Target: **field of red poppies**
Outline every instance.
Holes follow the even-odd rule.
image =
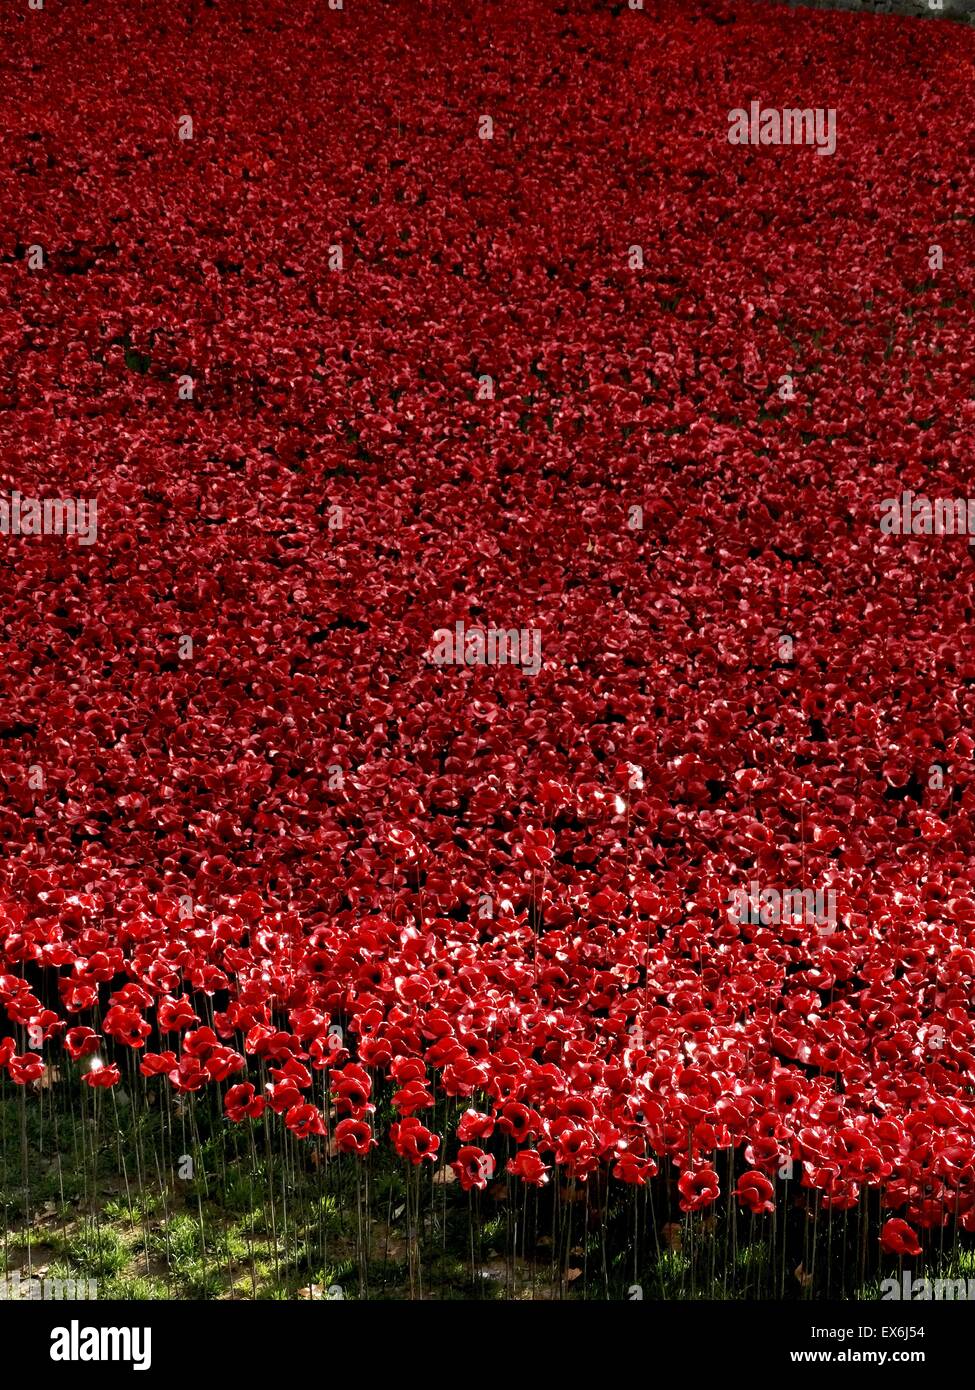
[[[885,500],[975,496],[972,333],[975,233],[975,34],[949,22],[870,19],[726,0],[563,0],[256,2],[25,3],[0,15],[5,136],[0,157],[0,424],[3,663],[0,667],[0,1192],[8,1269],[95,1273],[127,1296],[192,1295],[425,1296],[852,1296],[891,1269],[967,1268],[975,1240],[975,618],[969,536],[880,525]],[[729,113],[757,103],[835,113],[835,148],[729,142]]]

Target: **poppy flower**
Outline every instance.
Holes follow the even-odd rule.
[[[240,1123],[246,1118],[258,1119],[263,1112],[266,1104],[264,1097],[257,1094],[255,1087],[250,1083],[240,1083],[227,1090],[224,1097],[224,1108],[229,1119],[235,1123]]]
[[[414,1117],[409,1117],[390,1126],[390,1137],[397,1154],[416,1166],[425,1160],[435,1161],[440,1142],[439,1137],[427,1129]]]
[[[681,1194],[680,1209],[686,1212],[697,1211],[712,1204],[717,1200],[720,1191],[717,1174],[709,1166],[694,1170],[685,1170],[678,1181],[678,1187]]]
[[[108,1010],[102,1023],[102,1031],[107,1035],[132,1048],[143,1048],[146,1038],[152,1033],[152,1027],[139,1013],[136,1009],[119,1006],[114,1006]]]
[[[756,1171],[745,1172],[739,1179],[735,1191],[736,1198],[741,1205],[756,1215],[768,1213],[774,1210],[774,1188],[772,1183],[763,1173]]]
[[[970,34],[931,24],[884,39],[884,84],[870,88],[875,33],[854,23],[824,46],[818,17],[763,13],[762,45],[721,0],[667,8],[667,42],[654,49],[656,141],[630,120],[645,68],[625,56],[652,32],[625,4],[486,8],[500,67],[466,18],[441,43],[434,6],[358,6],[355,85],[327,48],[351,43],[349,25],[308,25],[285,53],[274,0],[244,27],[210,5],[189,64],[184,20],[112,2],[73,8],[86,74],[80,103],[66,44],[4,71],[12,109],[33,113],[0,172],[4,212],[23,208],[23,179],[40,194],[30,215],[5,216],[1,257],[16,285],[0,325],[0,407],[9,485],[0,497],[4,667],[0,956],[1,1064],[11,1083],[43,1089],[66,1051],[65,1086],[96,1057],[109,1081],[131,1048],[151,1093],[223,1094],[227,1117],[266,1117],[269,1145],[332,1116],[354,1151],[385,1106],[397,1123],[379,1143],[421,1164],[442,1140],[419,1120],[458,1115],[448,1152],[500,1141],[524,1181],[604,1181],[654,1184],[654,1204],[709,1212],[726,1163],[725,1208],[766,1211],[780,1173],[806,1214],[882,1209],[889,1251],[975,1225],[975,906],[968,871],[974,791],[970,587],[953,579],[968,554],[962,441],[972,432],[967,126]],[[821,90],[857,90],[837,151],[742,146],[735,101],[770,78],[768,54]],[[169,90],[115,135],[105,14],[123,48],[178,78],[180,110],[220,113],[223,133],[164,130]],[[307,235],[304,149],[340,107],[360,139],[331,143],[327,236]],[[440,90],[403,62],[394,96],[406,133],[389,134],[389,57],[437,45],[454,104],[446,125]],[[54,482],[97,499],[99,524],[85,535],[41,526]],[[667,256],[649,248],[631,212],[659,184]],[[222,78],[229,50],[270,76],[265,90]],[[917,172],[936,149],[939,199],[919,206]],[[773,275],[757,252],[769,228],[792,238]]]
[[[653,1160],[640,1157],[626,1150],[618,1155],[612,1171],[614,1177],[624,1182],[634,1185],[645,1186],[648,1180],[657,1174],[657,1165]]]
[[[280,1115],[307,1102],[299,1089],[291,1079],[287,1077],[284,1081],[267,1083],[265,1087],[267,1103],[276,1115]]]
[[[71,1057],[76,1060],[98,1052],[99,1038],[93,1029],[83,1026],[76,1026],[67,1031],[64,1038],[65,1047]]]
[[[299,1061],[291,1055],[282,1067],[270,1067],[270,1074],[274,1082],[280,1084],[289,1083],[299,1089],[306,1089],[312,1085],[312,1076],[309,1070]],[[207,1069],[212,1072],[212,1054],[207,1063]]]
[[[336,1107],[340,1114],[350,1115],[357,1118],[373,1108],[369,1103],[372,1087],[372,1082],[367,1072],[361,1066],[350,1064],[341,1070],[333,1070],[330,1085],[331,1091]]]
[[[185,995],[178,999],[162,998],[157,1007],[157,1023],[161,1031],[177,1031],[199,1023],[199,1019]]]
[[[205,1066],[211,1054],[221,1045],[213,1029],[205,1026],[194,1031],[187,1032],[183,1039],[183,1054],[196,1059]]]
[[[420,1059],[415,1057],[402,1056],[394,1059],[389,1068],[390,1076],[402,1086],[412,1081],[424,1080],[426,1075],[426,1067]]]
[[[308,1103],[300,1103],[289,1109],[285,1116],[285,1122],[287,1129],[300,1138],[307,1138],[324,1135],[326,1131],[322,1115],[316,1106]]]
[[[90,1068],[85,1074],[83,1079],[92,1088],[110,1088],[118,1084],[121,1078],[119,1069],[116,1064],[99,1064],[95,1058]]]
[[[557,1163],[566,1169],[569,1176],[584,1177],[595,1170],[599,1161],[599,1151],[594,1137],[591,1132],[583,1127],[572,1125],[570,1120],[558,1133],[554,1140],[554,1154]]]
[[[433,1106],[435,1099],[432,1093],[419,1081],[411,1081],[393,1094],[392,1104],[402,1115],[407,1116],[413,1115],[417,1110]]]
[[[44,1060],[34,1052],[18,1055],[12,1055],[7,1062],[7,1071],[11,1078],[16,1084],[23,1085],[39,1080],[44,1071]]]
[[[881,1248],[885,1253],[901,1256],[919,1256],[922,1252],[922,1248],[914,1231],[907,1222],[899,1218],[891,1218],[884,1223],[879,1237]]]
[[[485,1139],[490,1137],[495,1127],[494,1117],[469,1108],[464,1113],[457,1125],[457,1134],[462,1143],[467,1144],[474,1139]]]
[[[140,1061],[140,1073],[145,1076],[167,1075],[177,1068],[178,1060],[174,1052],[169,1051],[159,1054],[145,1052]]]
[[[207,1056],[205,1068],[208,1077],[216,1083],[225,1080],[228,1076],[245,1068],[246,1064],[245,1058],[239,1053],[229,1048],[222,1046],[216,1046]]]
[[[170,1082],[177,1091],[184,1092],[193,1092],[201,1090],[209,1079],[207,1072],[198,1058],[191,1055],[184,1055],[168,1074]]]
[[[463,1190],[468,1191],[473,1189],[484,1190],[495,1169],[495,1161],[492,1155],[475,1146],[462,1146],[456,1158],[450,1165],[457,1177]]]
[[[333,1136],[337,1149],[344,1153],[352,1153],[364,1159],[376,1145],[370,1126],[363,1121],[348,1118],[339,1121],[335,1128]]]
[[[504,1105],[495,1117],[498,1127],[517,1143],[534,1136],[541,1128],[541,1119],[535,1111],[522,1103],[512,1101]]]
[[[549,1180],[549,1172],[538,1152],[530,1149],[522,1149],[507,1163],[506,1170],[514,1176],[519,1178],[531,1185],[538,1186],[545,1185]]]
[[[393,1056],[391,1044],[387,1040],[379,1038],[363,1038],[359,1043],[358,1053],[361,1060],[365,1065],[373,1067],[381,1067],[390,1063]]]

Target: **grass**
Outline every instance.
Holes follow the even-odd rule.
[[[753,1219],[726,1201],[697,1216],[680,1215],[667,1165],[653,1193],[595,1177],[589,1183],[531,1189],[502,1177],[481,1194],[466,1194],[443,1167],[409,1170],[383,1146],[364,1163],[294,1139],[272,1115],[247,1127],[231,1125],[204,1094],[180,1105],[172,1093],[132,1084],[133,1103],[120,1104],[68,1074],[33,1096],[8,1087],[0,1100],[0,1261],[6,1272],[44,1279],[97,1279],[100,1299],[227,1299],[645,1300],[877,1298],[892,1261],[881,1267],[875,1234],[883,1214],[875,1191],[856,1210],[829,1218],[797,1189],[780,1194],[779,1216]],[[975,1253],[969,1236],[934,1231],[925,1267],[914,1267],[914,1277],[975,1278]],[[456,1120],[456,1104],[440,1102],[430,1126],[448,1134]],[[377,1132],[387,1123],[388,1103],[377,1094]]]

